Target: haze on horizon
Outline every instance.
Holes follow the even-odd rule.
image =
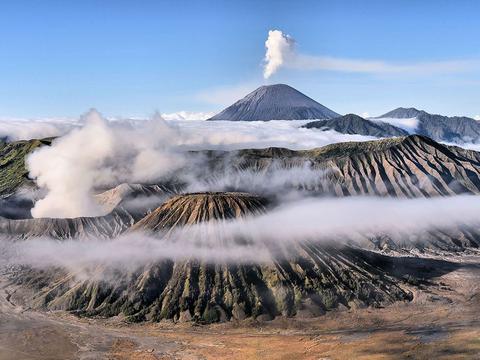
[[[168,114],[184,110],[196,112],[217,112],[262,84],[287,83],[337,112],[378,115],[400,106],[412,106],[434,113],[475,117],[480,114],[477,98],[480,81],[480,52],[473,45],[480,36],[477,16],[480,4],[471,1],[441,2],[430,1],[398,3],[341,1],[333,3],[326,1],[307,1],[300,7],[284,2],[265,1],[260,4],[252,1],[222,3],[185,1],[176,3],[147,1],[135,6],[126,2],[88,2],[65,4],[50,0],[37,3],[24,1],[6,2],[0,5],[0,79],[0,118],[75,117],[94,106],[108,116],[147,116],[157,109]]]

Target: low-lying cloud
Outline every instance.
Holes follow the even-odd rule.
[[[203,223],[166,233],[149,234],[143,233],[130,233],[111,240],[82,239],[61,241],[42,238],[7,244],[10,250],[3,252],[4,261],[25,264],[37,267],[60,266],[76,272],[100,264],[127,269],[166,259],[181,260],[195,259],[216,263],[230,263],[267,262],[279,254],[295,254],[291,250],[305,242],[312,243],[326,243],[339,245],[362,240],[378,235],[386,235],[405,241],[411,236],[417,239],[424,233],[434,229],[447,229],[467,225],[478,225],[479,204],[477,197],[466,195],[446,198],[422,199],[395,199],[370,197],[307,199],[286,203],[263,215],[241,219]]]
[[[80,126],[81,125],[77,119],[72,119],[68,118],[62,119],[51,119],[47,118],[43,119],[29,119],[7,118],[0,118],[0,138],[6,138],[11,141],[22,140],[27,140],[36,138],[39,139],[49,137],[55,137],[63,135],[70,131],[72,129]]]
[[[415,131],[418,127],[418,123],[419,123],[418,119],[416,117],[412,118],[369,118],[369,120],[374,121],[378,121],[388,123],[395,126],[400,128],[403,129],[411,134],[415,133]]]
[[[196,191],[222,189],[237,189],[255,192],[265,189],[265,184],[271,182],[287,182],[294,178],[298,179],[297,188],[314,185],[324,175],[307,169],[300,164],[294,169],[277,169],[276,173],[257,174],[234,171],[226,167],[222,173],[212,175],[205,181],[196,181],[195,176],[205,168],[203,160],[186,153],[192,150],[230,150],[276,147],[281,147],[296,150],[310,149],[340,142],[374,140],[374,137],[344,134],[329,130],[308,129],[300,127],[311,120],[297,121],[242,122],[216,121],[165,120],[158,114],[149,120],[125,119],[107,120],[96,111],[92,111],[73,124],[66,134],[55,139],[50,147],[42,147],[27,158],[27,165],[31,176],[46,193],[44,198],[36,202],[32,213],[34,217],[72,217],[105,215],[105,209],[95,201],[94,194],[122,183],[159,183],[182,170],[184,175],[191,169],[190,178],[183,176],[189,185],[187,189]],[[479,150],[476,144],[463,144],[464,147]],[[404,124],[404,128],[408,127],[413,124]]]
[[[180,169],[187,167],[192,168],[192,174],[196,174],[195,169],[202,168],[203,164],[196,158],[185,155],[189,150],[231,150],[249,148],[263,148],[272,146],[305,149],[322,146],[341,141],[356,141],[369,140],[374,138],[355,135],[345,135],[330,131],[314,131],[299,127],[306,122],[276,121],[267,123],[261,122],[214,122],[182,120],[178,121],[166,121],[158,114],[150,120],[120,120],[110,121],[104,118],[96,111],[91,111],[80,120],[81,125],[65,135],[54,140],[51,146],[42,147],[27,158],[27,165],[30,175],[47,193],[43,199],[37,201],[32,211],[33,217],[63,217],[98,216],[104,214],[104,209],[95,201],[94,194],[96,189],[112,187],[122,183],[153,183],[160,182]],[[229,182],[247,178],[247,174],[237,179],[230,173]],[[218,177],[216,182],[226,181],[228,174],[221,181]]]

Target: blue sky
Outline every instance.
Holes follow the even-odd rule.
[[[0,2],[0,117],[43,117],[76,116],[93,106],[109,116],[145,116],[156,110],[171,112],[183,110],[200,111],[218,111],[230,101],[264,83],[288,83],[339,113],[355,112],[376,115],[399,106],[415,106],[431,112],[472,116],[480,114],[480,67],[479,26],[480,1],[155,1],[17,1]],[[262,64],[268,30],[278,29],[295,38],[297,52],[311,56],[326,56],[344,59],[376,60],[396,64],[432,63],[446,61],[467,61],[476,64],[464,71],[406,74],[361,73],[320,69],[282,68],[268,80],[262,78]]]

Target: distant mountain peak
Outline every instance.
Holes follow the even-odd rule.
[[[331,119],[340,115],[317,102],[299,91],[288,85],[284,84],[274,84],[261,86],[208,120],[250,121],[287,120],[322,119]]]
[[[454,116],[452,117],[428,113],[425,111],[412,108],[404,108],[400,107],[385,114],[379,117],[375,118],[381,121],[387,122],[393,125],[401,127],[410,132],[419,134],[430,137],[436,141],[444,141],[461,144],[471,142],[476,143],[480,143],[480,123],[474,119],[463,116]]]
[[[348,114],[333,119],[313,121],[302,126],[306,128],[317,128],[323,130],[333,130],[340,133],[347,134],[354,134],[377,137],[405,136],[409,134],[400,128],[384,122],[368,120],[361,117],[355,114]]]
[[[424,111],[412,107],[408,108],[400,107],[378,117],[376,118],[414,118],[419,116],[420,115],[425,114],[429,114]]]

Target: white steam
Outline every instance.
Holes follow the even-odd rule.
[[[299,163],[292,167],[284,167],[280,162],[274,161],[267,169],[239,169],[229,166],[227,157],[224,170],[204,177],[184,177],[188,184],[186,192],[224,191],[240,191],[261,194],[264,196],[271,196],[280,199],[284,199],[296,198],[302,195],[303,190],[314,190],[327,184],[329,171],[324,169],[319,169],[312,167],[310,162]]]
[[[34,217],[72,217],[105,215],[105,208],[94,199],[94,194],[122,183],[158,183],[173,175],[177,175],[177,170],[192,170],[189,190],[236,189],[255,192],[276,188],[267,184],[293,184],[293,188],[314,187],[321,179],[324,174],[303,168],[279,169],[273,173],[234,172],[227,168],[223,173],[213,175],[206,181],[196,181],[195,176],[205,168],[203,160],[185,153],[190,150],[230,150],[273,147],[283,147],[296,150],[309,149],[339,142],[372,140],[376,138],[357,135],[340,134],[336,132],[302,128],[307,121],[242,122],[173,120],[165,121],[158,114],[152,120],[105,120],[97,111],[92,111],[80,120],[71,132],[53,141],[52,145],[41,148],[28,157],[27,164],[30,174],[47,194],[45,198],[37,202],[32,213]],[[478,145],[464,143],[464,147],[478,150]]]
[[[455,73],[473,71],[480,69],[480,60],[476,59],[468,60],[450,60],[415,63],[391,63],[379,60],[350,59],[327,56],[310,55],[299,53],[295,50],[295,40],[289,35],[284,34],[281,30],[270,30],[265,44],[266,50],[264,72],[264,77],[267,79],[283,67],[300,70],[320,70],[353,73],[380,74],[406,74],[421,75]]]
[[[175,138],[175,129],[158,116],[147,122],[141,128],[134,128],[127,122],[109,122],[93,109],[84,118],[84,126],[69,133],[63,137],[56,139],[50,147],[42,147],[27,158],[27,165],[31,176],[35,178],[38,185],[48,191],[46,197],[38,201],[32,211],[33,217],[73,217],[102,215],[103,209],[94,199],[92,190],[97,187],[113,185],[125,182],[149,182],[157,180],[182,166],[184,162],[183,156],[171,149],[170,139]]]
[[[316,131],[299,128],[304,122],[275,121],[267,123],[234,122],[178,121],[164,121],[158,114],[151,120],[124,120],[108,121],[95,111],[91,111],[83,117],[81,127],[76,128],[64,136],[54,140],[51,146],[42,147],[27,158],[27,164],[31,177],[35,179],[38,186],[48,191],[46,197],[36,202],[31,214],[35,217],[53,217],[66,218],[105,215],[105,209],[96,201],[94,194],[97,189],[112,187],[122,183],[157,183],[177,170],[188,165],[193,169],[202,168],[203,164],[190,156],[184,155],[187,150],[215,149],[226,150],[249,148],[262,148],[273,146],[303,149],[322,146],[340,141],[356,141],[369,140],[374,138],[355,135],[345,135],[330,131]],[[242,179],[254,179],[253,175],[244,174],[236,183]],[[230,174],[229,181],[235,182],[235,174]],[[216,182],[227,181],[217,178]],[[252,185],[252,180],[244,183]],[[282,178],[289,176],[283,173]],[[209,186],[204,184],[199,188]]]
[[[295,42],[293,38],[279,30],[270,30],[268,33],[268,37],[265,43],[266,51],[264,69],[264,78],[267,79],[272,75],[287,62],[291,61],[291,58],[294,53]]]

